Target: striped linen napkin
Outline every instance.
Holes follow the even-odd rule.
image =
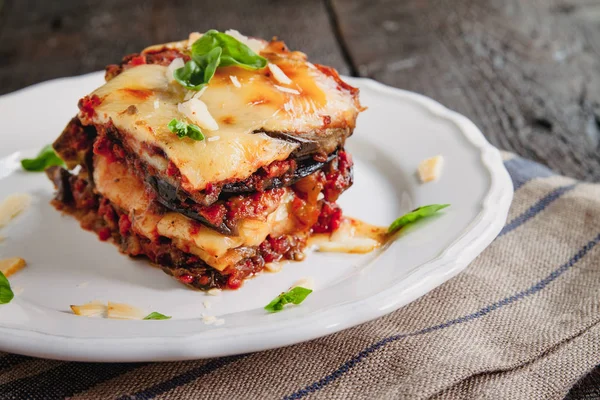
[[[540,165],[505,153],[505,164],[512,177],[516,192],[507,223],[500,235],[464,272],[420,299],[385,317],[321,339],[285,348],[253,354],[186,362],[131,364],[105,364],[50,361],[0,353],[0,399],[26,398],[47,399],[70,397],[77,399],[185,399],[190,398],[223,399],[250,398],[255,399],[348,398],[414,399],[431,398],[562,399],[578,379],[600,362],[600,185],[579,182],[556,174]]]

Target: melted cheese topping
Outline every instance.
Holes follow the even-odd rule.
[[[166,127],[173,118],[193,123],[177,107],[186,97],[187,91],[177,83],[168,78],[167,67],[158,65],[141,65],[127,69],[92,93],[101,99],[91,122],[96,124],[113,123],[136,153],[162,172],[167,168],[167,162],[147,153],[142,143],[157,145],[180,170],[184,189],[190,191],[203,190],[208,183],[243,180],[260,168],[274,161],[286,159],[299,145],[255,132],[286,132],[301,136],[303,132],[311,133],[330,128],[353,128],[360,108],[356,96],[340,86],[336,79],[316,68],[297,53],[284,52],[280,54],[266,48],[267,53],[260,54],[292,81],[288,84],[283,84],[272,76],[268,67],[258,71],[251,71],[236,67],[219,68],[200,98],[218,125],[218,130],[204,132],[207,139],[219,135],[219,141],[194,141],[188,138],[180,139]],[[189,45],[187,41],[162,46],[181,49]],[[79,117],[87,123],[84,115]]]
[[[119,163],[109,163],[104,157],[96,156],[94,162],[94,180],[97,191],[129,214],[133,231],[154,241],[159,235],[172,239],[174,245],[183,251],[195,254],[208,264],[221,271],[250,255],[248,247],[258,246],[270,234],[277,236],[291,232],[294,228],[294,223],[288,213],[293,196],[289,190],[282,198],[277,209],[267,216],[266,220],[246,219],[241,221],[239,227],[239,236],[227,236],[195,222],[181,214],[170,212],[163,215],[152,211],[150,199],[141,180],[135,176]]]

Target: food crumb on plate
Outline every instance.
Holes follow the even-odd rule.
[[[31,203],[31,196],[28,194],[17,193],[8,196],[0,205],[0,228],[6,226],[11,220],[17,216],[27,208]]]
[[[315,283],[314,278],[312,277],[306,277],[299,280],[292,285],[291,288],[298,287],[302,287],[308,289],[314,289]]]
[[[206,309],[210,309],[212,307],[212,303],[210,301],[206,300],[204,302],[203,300],[203,305]]]
[[[222,290],[217,288],[212,288],[206,292],[207,294],[213,296],[217,296],[221,295]]]
[[[420,180],[424,183],[437,180],[440,177],[444,159],[442,155],[438,155],[433,157],[422,160],[419,164],[418,169],[418,173]]]
[[[13,257],[1,260],[0,261],[0,271],[7,277],[8,277],[20,270],[26,266],[26,262],[24,259],[17,257]]]

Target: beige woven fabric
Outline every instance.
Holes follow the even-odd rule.
[[[505,162],[517,189],[505,231],[464,272],[420,299],[385,317],[327,337],[290,347],[248,355],[190,362],[143,364],[82,364],[40,360],[11,355],[0,357],[0,398],[50,398],[103,399],[113,398],[166,399],[306,398],[341,399],[562,399],[578,379],[600,362],[600,185],[581,183],[555,175],[537,164],[515,158]]]

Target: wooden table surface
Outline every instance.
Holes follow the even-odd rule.
[[[80,0],[60,1],[34,0],[0,0],[0,95],[44,80],[102,70],[106,64],[118,62],[123,55],[138,51],[148,45],[183,39],[192,31],[235,28],[248,35],[267,38],[277,35],[292,48],[304,51],[312,60],[335,67],[343,74],[369,77],[390,85],[424,94],[467,116],[477,124],[492,144],[542,163],[562,174],[600,183],[600,0],[257,0],[220,0],[216,1],[182,0],[136,2],[127,0]],[[600,399],[600,367],[573,388],[568,399]]]

